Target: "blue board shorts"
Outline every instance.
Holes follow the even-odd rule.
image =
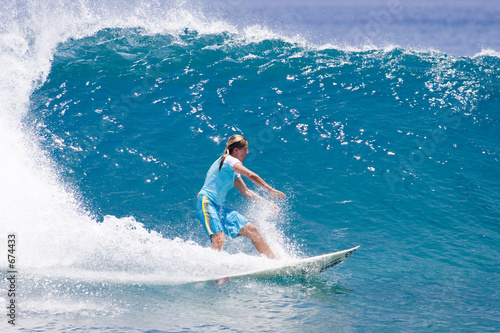
[[[210,236],[218,232],[222,231],[233,238],[237,237],[239,233],[249,220],[244,216],[237,212],[217,205],[204,195],[200,195],[197,200],[197,217],[201,222],[208,234]]]

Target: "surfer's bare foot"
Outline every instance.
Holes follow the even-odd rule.
[[[219,279],[212,284],[216,286],[224,284],[230,279],[227,277]]]

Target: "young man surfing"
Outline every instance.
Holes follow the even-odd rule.
[[[226,193],[235,186],[245,198],[251,200],[257,200],[270,206],[278,212],[279,208],[273,203],[261,197],[254,192],[248,189],[241,176],[244,176],[267,191],[272,198],[286,198],[285,194],[271,187],[259,176],[245,167],[242,163],[248,154],[248,142],[242,135],[234,135],[229,138],[223,155],[213,163],[206,176],[204,184],[198,195],[197,204],[197,215],[211,239],[213,249],[221,251],[225,242],[224,233],[233,238],[241,235],[249,238],[259,252],[274,260],[275,255],[260,233],[257,227],[244,216],[236,211],[224,208]]]

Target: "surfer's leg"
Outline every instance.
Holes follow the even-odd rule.
[[[212,249],[220,251],[222,250],[225,240],[223,232],[223,228],[221,224],[218,207],[209,200],[206,196],[203,195],[198,197],[197,202],[197,216],[207,233],[210,237],[212,242]]]
[[[224,235],[222,231],[220,231],[210,236],[212,243],[212,249],[220,251],[222,250],[225,240]]]
[[[269,246],[260,233],[257,227],[251,223],[249,221],[238,234],[249,238],[253,243],[256,248],[260,253],[264,254],[271,259],[276,259],[275,255]]]

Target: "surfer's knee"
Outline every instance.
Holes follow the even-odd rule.
[[[221,251],[225,242],[225,240],[223,232],[218,232],[210,236],[211,237],[212,245],[212,249],[214,249],[220,251]]]
[[[253,239],[257,237],[261,237],[260,233],[257,227],[251,223],[249,222],[248,222],[241,231],[240,234],[251,239]]]
[[[251,240],[256,248],[259,252],[264,254],[271,259],[276,259],[276,257],[271,249],[267,243],[262,236],[259,230],[256,226],[251,223],[247,223],[243,229],[241,230],[240,235],[247,237]]]

